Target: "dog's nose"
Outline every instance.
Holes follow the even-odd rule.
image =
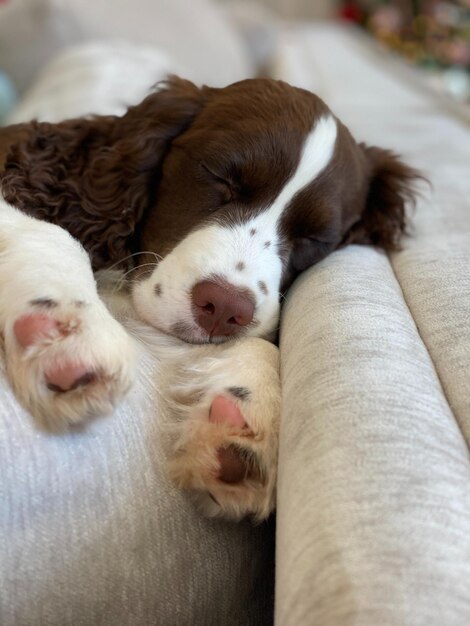
[[[192,290],[192,299],[197,323],[211,335],[227,336],[236,334],[253,320],[254,305],[250,298],[234,286],[227,284],[221,285],[215,282],[207,280],[195,284]]]

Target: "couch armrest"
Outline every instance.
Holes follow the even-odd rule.
[[[387,257],[374,249],[353,246],[334,254],[300,278],[290,293],[282,318],[281,365],[284,403],[280,450],[277,537],[276,623],[283,626],[303,624],[340,625],[459,625],[470,622],[468,583],[470,572],[470,512],[469,489],[470,470],[467,447],[444,395],[431,359],[420,337]]]

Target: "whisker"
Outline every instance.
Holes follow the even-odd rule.
[[[140,264],[128,270],[123,274],[126,275],[140,268],[148,266],[157,267],[158,263],[154,262],[150,262],[146,263]]]
[[[149,270],[145,270],[140,276],[141,277],[145,277],[149,276],[153,273],[153,269],[147,269]],[[130,280],[135,282],[134,279],[132,279]],[[140,267],[142,267],[141,265]]]
[[[147,271],[151,273],[155,267],[157,267],[158,263],[153,262],[151,263],[147,263],[139,265],[130,269],[124,273],[120,275],[112,292],[111,291],[111,295],[113,295],[120,289],[125,282],[127,276],[133,272],[143,267],[149,266],[153,269]]]
[[[96,278],[97,286],[99,287],[109,282],[109,272],[115,267],[130,258],[140,255],[145,254],[149,254],[155,256],[156,262],[151,265],[157,266],[157,261],[161,261],[163,257],[151,251],[142,251],[133,253],[114,263],[101,272],[98,272],[95,277]],[[122,285],[124,279],[127,274],[127,272],[123,275],[121,274],[117,280],[117,288],[120,289]],[[132,271],[138,267],[141,267],[147,264],[143,264],[132,268],[128,271]]]
[[[113,269],[116,266],[129,259],[135,256],[146,254],[152,255],[159,261],[161,261],[163,257],[151,251],[139,251],[141,252],[137,252],[130,254],[123,258],[117,261],[110,266],[105,269],[109,270]]]

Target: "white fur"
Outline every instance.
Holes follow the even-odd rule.
[[[131,386],[136,366],[135,341],[111,314],[98,294],[88,255],[79,243],[60,227],[31,218],[0,200],[0,335],[4,340],[6,370],[18,399],[31,413],[41,427],[56,431],[85,419],[109,413]],[[193,493],[204,514],[239,519],[247,514],[263,520],[274,509],[280,401],[278,349],[260,339],[244,339],[221,346],[191,346],[132,320],[133,310],[128,298],[118,293],[107,300],[121,320],[126,323],[134,336],[141,339],[165,364],[166,379],[157,382],[169,405],[173,420],[168,424],[166,445],[170,473],[177,485]],[[57,320],[71,322],[76,331],[65,337],[51,337],[40,339],[25,349],[15,338],[14,322],[23,316],[38,311]],[[47,388],[44,374],[51,365],[75,360],[86,363],[99,374],[98,380],[79,389],[57,393]],[[235,444],[249,452],[260,476],[250,476],[236,484],[226,484],[217,479],[217,450]],[[221,394],[230,396],[231,387],[243,387],[249,393],[243,398],[230,397],[239,407],[249,427],[249,437],[244,431],[209,422],[209,412],[214,397]],[[31,303],[38,298],[54,300],[58,306],[42,309]],[[111,275],[111,292],[117,277]],[[106,289],[106,274],[101,280]]]
[[[237,288],[251,290],[256,298],[254,317],[258,324],[247,327],[247,335],[268,337],[277,326],[279,314],[279,293],[282,271],[282,262],[279,255],[280,236],[278,232],[279,220],[295,195],[318,176],[331,160],[336,142],[337,126],[335,119],[329,115],[320,119],[305,140],[297,169],[276,198],[272,205],[247,222],[230,225],[212,224],[191,233],[182,241],[161,261],[149,277],[137,283],[133,291],[133,300],[139,316],[148,323],[167,332],[171,332],[176,322],[182,323],[190,333],[184,339],[196,342],[208,342],[208,335],[194,320],[190,295],[192,287],[198,282],[218,276]],[[162,294],[157,297],[154,290],[156,284],[160,285]],[[243,270],[236,269],[239,263],[243,264]],[[267,287],[267,294],[261,286],[262,282]],[[266,242],[270,242],[269,247],[264,246]]]
[[[194,347],[167,364],[165,386],[173,420],[168,429],[169,473],[179,487],[190,490],[200,508],[206,515],[216,517],[222,516],[237,520],[249,514],[259,521],[266,518],[275,507],[275,500],[280,412],[279,356],[277,347],[259,338],[248,338],[220,345],[209,345]],[[260,475],[235,484],[223,483],[217,479],[217,450],[234,444],[252,454]],[[250,432],[249,437],[243,429],[209,422],[209,413],[214,396],[226,395],[239,406]],[[250,391],[246,398],[231,398],[229,388],[239,387]]]
[[[133,341],[122,327],[112,316],[98,295],[88,255],[79,243],[60,227],[28,217],[0,199],[0,331],[4,338],[7,373],[19,400],[40,422],[41,426],[55,430],[67,423],[78,422],[87,417],[110,413],[115,404],[128,390],[133,380],[135,355]],[[14,322],[26,314],[42,312],[53,318],[74,328],[73,332],[65,336],[48,337],[25,349],[20,346],[14,334]],[[95,383],[66,393],[56,393],[47,388],[44,375],[47,370],[72,361],[83,363],[98,375]],[[31,304],[35,299],[53,299],[59,305],[47,310]]]

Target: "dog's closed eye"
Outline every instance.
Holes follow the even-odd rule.
[[[295,239],[291,259],[292,265],[296,271],[302,271],[319,261],[329,254],[334,248],[335,244],[331,242],[321,240],[314,237],[303,237]]]
[[[220,194],[220,205],[223,206],[233,201],[236,197],[236,189],[234,183],[227,178],[215,172],[214,168],[202,162],[201,165],[205,172],[210,175],[212,185]]]

